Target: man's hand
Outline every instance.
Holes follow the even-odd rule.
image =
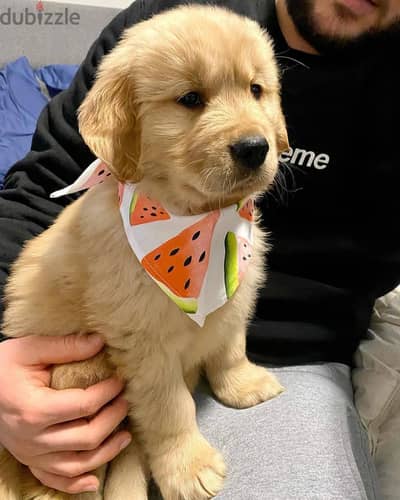
[[[22,463],[28,466],[36,478],[49,487],[71,494],[95,490],[99,486],[97,478],[90,472],[113,459],[129,442],[132,436],[125,431],[109,436],[127,414],[128,404],[120,395],[124,384],[114,377],[85,389],[54,390],[49,388],[51,365],[84,360],[96,355],[104,345],[99,335],[86,336],[50,337],[30,337],[8,340],[0,343],[0,443]],[[84,418],[95,414],[92,420]]]

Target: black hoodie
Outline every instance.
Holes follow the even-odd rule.
[[[333,361],[351,364],[353,352],[366,333],[374,300],[394,288],[400,281],[400,155],[397,142],[400,86],[398,48],[392,42],[353,58],[313,56],[289,49],[278,26],[274,0],[231,0],[211,2],[207,0],[194,2],[222,5],[256,20],[267,29],[274,40],[282,75],[282,96],[292,150],[285,156],[276,187],[262,202],[264,224],[272,234],[273,249],[268,258],[269,278],[266,287],[261,293],[248,341],[248,353],[256,360],[279,364]],[[48,194],[73,182],[87,165],[94,159],[77,131],[76,112],[91,85],[101,58],[113,48],[124,29],[156,13],[187,1],[159,0],[138,0],[109,23],[92,47],[69,89],[57,96],[42,113],[33,141],[31,152],[11,170],[5,181],[5,190],[0,193],[0,286],[2,290],[11,264],[17,256],[24,242],[42,232],[74,196],[51,200]]]

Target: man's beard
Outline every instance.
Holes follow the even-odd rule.
[[[400,39],[400,18],[396,19],[386,28],[381,30],[375,29],[371,29],[357,36],[348,38],[320,33],[313,18],[313,10],[315,0],[286,0],[287,10],[301,36],[315,49],[321,54],[333,56],[350,57],[364,53],[368,51],[387,47],[394,44],[398,46]]]

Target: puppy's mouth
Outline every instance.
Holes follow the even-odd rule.
[[[234,173],[231,169],[225,176],[219,176],[209,180],[206,185],[203,184],[202,188],[205,194],[214,198],[227,199],[239,201],[245,196],[247,196],[261,190],[266,190],[273,180],[270,179],[265,166],[254,171],[249,171],[239,166],[234,168]]]

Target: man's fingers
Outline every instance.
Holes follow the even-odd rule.
[[[42,408],[44,419],[48,422],[48,426],[62,423],[94,415],[104,406],[120,394],[124,387],[124,382],[114,377],[100,382],[86,389],[66,389],[62,390],[42,389],[48,393],[45,394],[46,408]]]
[[[35,458],[35,467],[54,475],[61,476],[72,479],[78,477],[95,470],[114,459],[122,450],[128,446],[131,441],[131,437],[129,433],[125,431],[114,435],[109,438],[99,447],[92,451],[76,452],[69,452],[53,453],[39,456]]]
[[[69,494],[75,494],[97,490],[99,486],[99,482],[96,476],[88,474],[76,478],[70,479],[45,472],[37,468],[30,468],[33,475],[44,485],[50,488]]]
[[[42,453],[62,451],[78,451],[93,450],[100,446],[103,441],[112,433],[127,415],[128,411],[128,402],[121,396],[105,407],[91,420],[81,419],[50,427],[41,434],[34,443],[39,450],[43,450]]]
[[[14,343],[14,356],[19,363],[26,366],[59,364],[85,360],[94,356],[103,348],[104,342],[100,335],[95,334],[91,335],[71,335],[58,337],[56,336],[30,336],[22,338],[9,340]]]

